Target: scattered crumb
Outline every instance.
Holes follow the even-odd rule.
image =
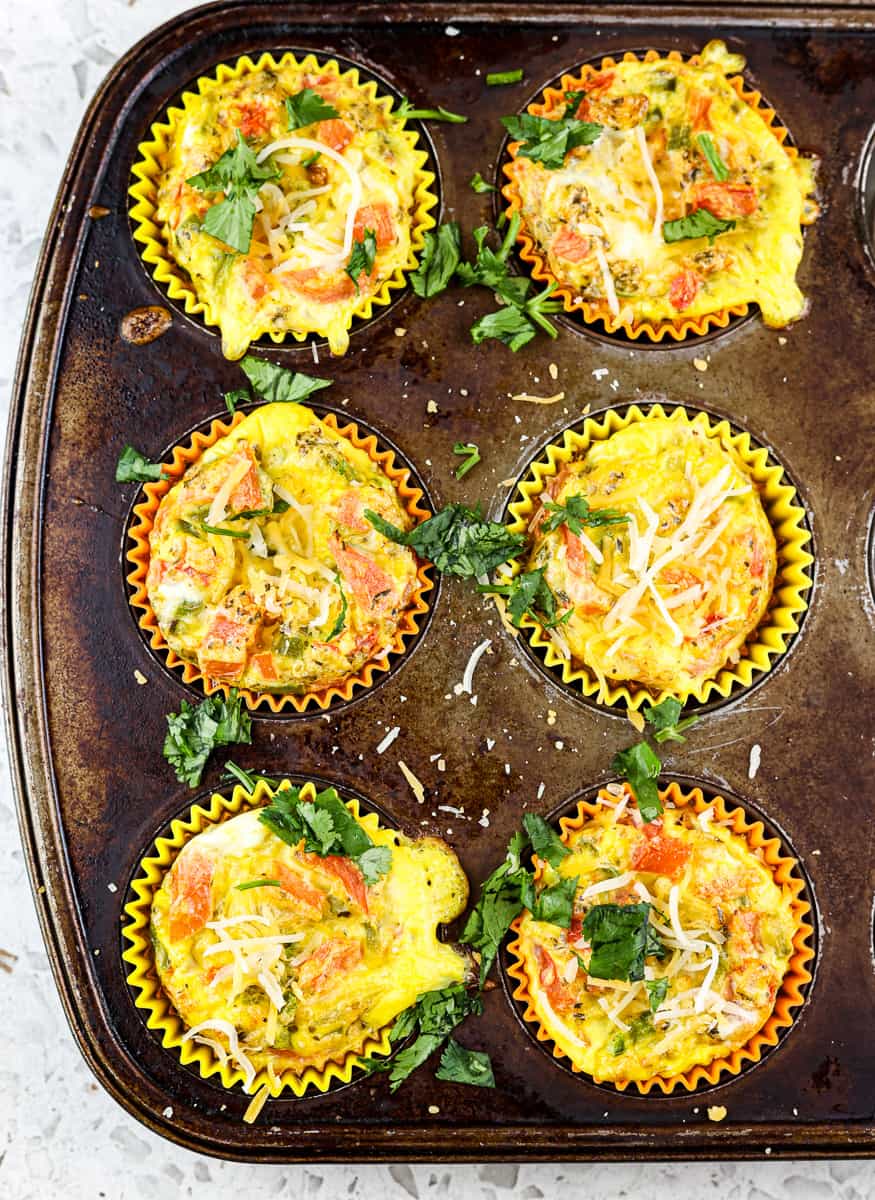
[[[172,1118],[174,1110],[171,1106],[168,1106],[163,1109],[163,1116],[168,1119]]]
[[[716,1122],[724,1120],[727,1115],[727,1107],[720,1105],[713,1105],[708,1107],[707,1112],[709,1120]]]
[[[427,413],[435,413],[439,412],[437,403],[430,399],[427,403]]]
[[[755,743],[751,748],[749,758],[748,777],[751,781],[755,778],[761,763],[761,746]]]
[[[557,717],[557,714],[555,710],[549,709],[547,716],[547,725],[555,725]]]
[[[459,390],[459,394],[463,397],[468,397],[469,394],[468,389],[464,388],[460,388]]]
[[[484,828],[488,828],[490,824],[488,817],[489,817],[489,808],[484,808],[483,812],[478,822],[479,825]]]
[[[428,1108],[428,1113],[432,1115],[436,1115],[440,1113],[440,1108],[436,1105],[429,1105]]]
[[[108,891],[114,894],[118,891],[116,883],[111,882],[107,884]]]
[[[135,669],[134,673],[134,677],[137,683],[142,686],[148,684],[148,679],[139,669]]]
[[[783,336],[778,336],[778,343],[782,346],[787,344],[787,338]]]
[[[645,720],[643,715],[639,709],[627,709],[627,715],[628,719],[637,732],[642,733],[645,728]]]
[[[587,403],[582,410],[582,415],[586,415],[590,412],[591,408],[591,404]]]
[[[697,357],[693,359],[693,364],[696,369],[701,372],[704,372],[708,370],[708,362],[702,358]]]
[[[442,773],[446,771],[446,763],[445,759],[441,757],[437,761],[437,770]]]
[[[495,739],[489,738],[487,736],[486,741],[487,749],[491,751],[494,747],[496,743],[495,744]]]
[[[406,328],[399,326],[394,329],[395,336],[401,338],[405,336],[407,332]]]
[[[591,373],[595,379],[600,381],[609,374],[609,369],[600,367],[600,368],[593,369]]]
[[[447,25],[445,28],[445,32],[446,36],[450,37],[454,37],[460,35],[460,30],[456,27],[452,25]]]
[[[545,784],[542,782],[538,785],[537,798],[539,801],[543,797],[545,790]]]
[[[548,371],[551,379],[555,381],[558,377],[558,366],[554,363],[550,363],[548,367]]]
[[[555,744],[555,748],[560,751],[564,749],[564,742],[561,740],[556,740]]]
[[[772,1151],[772,1147],[765,1147],[764,1153],[768,1156],[769,1155],[771,1155]]]
[[[386,734],[376,747],[377,754],[383,754],[399,736],[400,730],[400,726],[393,726]]]

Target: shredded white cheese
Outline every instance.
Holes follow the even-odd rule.
[[[413,792],[418,803],[422,804],[425,800],[425,791],[421,782],[402,760],[398,760],[398,766],[402,774]]]
[[[485,639],[472,651],[464,671],[461,687],[462,693],[473,694],[473,680],[474,672],[483,654],[486,653],[492,644],[491,639]]]
[[[664,219],[664,204],[662,191],[654,169],[643,125],[639,125],[634,128],[638,145],[648,178],[654,193],[655,203],[655,211],[652,232],[654,237],[662,238],[662,227]]]
[[[399,735],[400,731],[400,726],[393,726],[386,734],[376,747],[377,754],[383,754],[396,739]]]

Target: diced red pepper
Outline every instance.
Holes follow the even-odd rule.
[[[391,605],[394,594],[394,586],[392,578],[378,566],[370,556],[353,547],[344,545],[337,536],[333,535],[329,544],[339,570],[350,590],[364,609],[372,609]]]
[[[652,873],[674,879],[682,873],[691,853],[690,848],[679,839],[662,833],[661,828],[651,828],[651,823],[643,827],[644,838],[635,846],[631,858],[631,865],[633,869]]]
[[[195,847],[180,853],[170,874],[169,939],[174,942],[190,936],[204,928],[212,915],[212,896],[211,887],[213,872],[212,859]]]
[[[681,310],[690,306],[698,294],[701,284],[701,278],[696,272],[686,268],[673,277],[670,284],[669,297],[672,305],[676,310]]]
[[[280,860],[273,860],[273,873],[280,884],[282,891],[294,898],[297,903],[305,910],[303,915],[317,918],[321,917],[325,897],[323,893],[311,885],[296,872]]]
[[[696,209],[705,208],[718,218],[725,220],[741,216],[749,216],[757,211],[758,205],[756,190],[753,185],[710,182],[696,184],[689,195]]]
[[[345,148],[353,139],[355,131],[343,120],[336,118],[320,121],[316,127],[316,135],[317,139],[338,153],[342,153]]]
[[[358,209],[355,216],[353,236],[356,241],[362,242],[367,230],[372,230],[375,235],[377,248],[381,250],[393,245],[396,239],[395,224],[391,208],[386,204],[372,204]]]
[[[575,264],[583,261],[589,256],[591,249],[591,240],[564,226],[554,237],[551,244],[551,251],[558,257]]]

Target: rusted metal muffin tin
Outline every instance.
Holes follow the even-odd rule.
[[[662,9],[528,2],[445,7],[441,3],[384,5],[214,4],[178,18],[137,45],[115,68],[88,111],[61,184],[25,326],[9,432],[4,499],[3,627],[7,716],[22,834],[46,944],[67,1016],[85,1057],[110,1094],[149,1127],[198,1151],[257,1161],[747,1157],[870,1154],[875,1150],[873,907],[873,712],[872,463],[875,452],[875,266],[864,243],[872,234],[871,127],[875,113],[875,8],[695,3]],[[651,399],[702,407],[747,430],[783,462],[807,510],[816,562],[808,616],[791,650],[757,687],[708,712],[666,762],[666,773],[752,806],[798,855],[818,924],[816,975],[795,1025],[761,1063],[713,1090],[654,1098],[599,1088],[561,1068],[523,1028],[506,986],[495,987],[461,1039],[493,1055],[495,1092],[436,1082],[426,1066],[393,1097],[381,1076],[321,1095],[269,1102],[253,1126],[241,1123],[248,1099],[194,1075],[147,1030],[126,983],[119,931],[128,882],[158,832],[218,783],[224,756],[215,756],[197,793],[180,786],[161,754],[166,715],[193,693],[155,659],[132,620],[124,578],[127,521],[138,493],[114,484],[115,460],[128,440],[153,458],[223,410],[222,392],[242,385],[239,367],[222,359],[216,334],[170,305],[140,260],[127,217],[130,168],[151,122],[192,80],[244,52],[305,48],[353,61],[416,102],[469,113],[467,126],[429,125],[443,212],[468,230],[492,216],[493,200],[468,188],[475,170],[496,182],[502,144],[500,116],[517,110],[561,71],[593,58],[653,47],[691,52],[718,35],[747,56],[749,77],[766,95],[801,148],[821,155],[822,219],[808,231],[799,282],[813,303],[807,317],[780,335],[753,318],[707,338],[659,348],[605,337],[563,318],[556,342],[540,336],[516,356],[496,342],[472,348],[467,328],[491,303],[485,291],[454,289],[424,304],[409,291],[354,332],[346,358],[294,344],[256,348],[277,362],[335,379],[324,404],[375,429],[414,466],[432,504],[477,500],[500,518],[513,484],[536,456],[585,410]],[[360,794],[404,829],[439,833],[456,846],[475,892],[527,810],[559,816],[579,794],[609,779],[612,755],[635,738],[630,726],[551,682],[470,585],[449,578],[431,595],[432,613],[416,646],[378,686],[335,711],[253,719],[253,743],[233,756],[246,767],[327,778]],[[137,347],[120,338],[120,322],[134,307],[171,306],[173,324],[159,340]],[[476,704],[455,690],[473,648],[487,636],[493,644],[475,672]],[[485,461],[457,483],[453,442],[476,441]],[[525,66],[524,84],[486,89],[485,72]],[[427,802],[418,806],[396,764],[401,757],[428,788]],[[548,408],[510,400],[512,394],[562,391],[566,399]],[[374,748],[393,725],[402,733],[382,756]],[[721,1124],[707,1120],[708,1104],[727,1107]],[[751,779],[751,749],[758,744],[763,764]]]

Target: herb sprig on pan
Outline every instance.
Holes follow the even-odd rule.
[[[205,193],[224,193],[223,198],[208,209],[202,222],[205,231],[241,253],[248,253],[256,209],[254,199],[265,181],[279,177],[281,171],[270,162],[260,165],[254,153],[238,128],[235,143],[210,167],[186,180],[189,185]]]
[[[248,379],[257,398],[266,402],[280,402],[297,403],[306,399],[315,392],[331,386],[333,381],[290,370],[252,355],[246,355],[239,365]],[[247,390],[241,389],[224,395],[226,405],[232,413],[238,404],[249,402],[252,398]]]
[[[163,474],[161,464],[152,463],[131,445],[125,445],[117,463],[115,475],[115,482],[120,483],[136,482],[141,483],[168,478]]]
[[[168,730],[162,752],[174,770],[178,779],[192,787],[197,787],[210,754],[215,748],[240,743],[251,744],[251,724],[249,715],[235,689],[231,689],[229,697],[211,696],[194,706],[182,700],[180,712],[166,715]]]
[[[369,1073],[389,1072],[390,1091],[395,1092],[414,1070],[421,1065],[446,1042],[450,1035],[468,1016],[482,1014],[482,1002],[479,993],[472,993],[461,983],[443,989],[430,991],[419,996],[417,1002],[399,1015],[390,1033],[390,1042],[394,1045],[414,1035],[415,1039],[387,1060],[368,1060],[362,1064]],[[475,1083],[479,1086],[495,1086],[489,1057],[453,1044],[459,1053],[452,1052],[446,1066],[442,1057],[438,1077],[458,1082]]]
[[[411,284],[416,295],[422,298],[430,298],[443,292],[447,287],[459,264],[461,255],[460,230],[458,223],[450,222],[440,226],[436,231],[428,230],[424,235],[424,243],[418,267],[410,276]]]
[[[462,504],[450,504],[411,530],[401,530],[371,510],[365,510],[364,516],[381,533],[391,541],[410,547],[421,557],[431,562],[443,573],[469,578],[486,574],[518,553],[524,545],[523,535],[512,533],[501,523],[483,520],[479,512]]]
[[[661,759],[645,738],[626,750],[619,752],[612,761],[612,769],[628,781],[642,818],[648,823],[658,817],[663,811],[658,792],[658,778],[661,767]],[[681,703],[674,698],[668,697],[657,705],[649,705],[644,712],[645,722],[652,726],[654,742],[662,743],[669,740],[679,742],[685,741],[683,734],[696,720],[695,715],[679,720],[682,709]]]
[[[525,615],[530,615],[543,624],[545,628],[553,628],[568,621],[573,613],[573,605],[558,615],[556,598],[546,580],[544,567],[521,573],[505,584],[486,584],[479,587],[480,593],[501,595],[506,599],[508,612],[512,623],[519,628]]]
[[[465,123],[469,120],[467,116],[451,112],[440,106],[436,108],[415,108],[407,98],[402,98],[394,114],[397,118],[404,119],[435,120],[450,123]]]
[[[481,461],[481,457],[479,447],[473,443],[465,443],[455,442],[452,453],[465,459],[456,470],[455,475],[456,479],[460,480]]]
[[[501,72],[491,72],[487,74],[486,79],[487,86],[502,86],[520,82],[523,78],[524,72],[522,67]]]
[[[484,180],[480,172],[476,172],[469,181],[469,185],[474,192],[478,194],[482,194],[497,191],[498,189]]]

